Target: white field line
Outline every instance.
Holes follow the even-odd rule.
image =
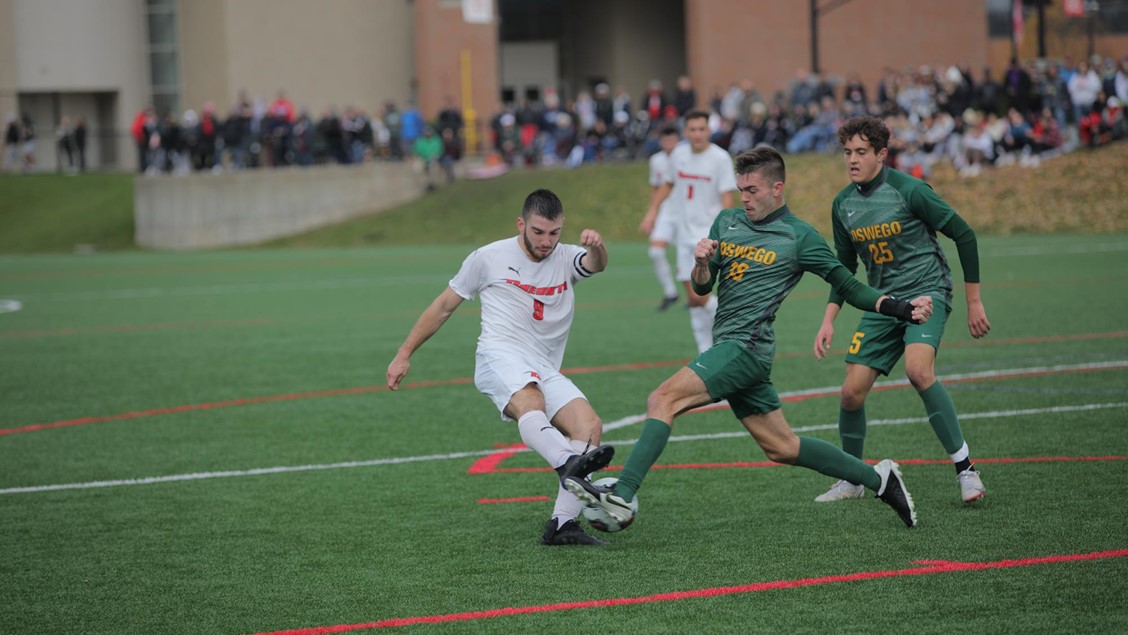
[[[496,454],[501,450],[492,449],[479,451],[322,464],[194,473],[143,478],[34,486],[0,489],[0,495],[47,492],[51,491],[144,485],[171,482],[276,474],[336,469],[344,469],[430,461],[459,459]],[[962,420],[997,418],[1032,415],[1086,411],[1128,407],[1128,402],[1117,402],[1016,410],[993,411],[960,414]],[[735,432],[700,435],[684,435],[670,437],[669,442],[680,442],[729,438],[746,436],[747,432]],[[926,417],[878,420],[869,421],[868,425],[899,425],[928,422]],[[837,423],[793,428],[797,433],[837,429]],[[633,445],[638,439],[615,441],[616,446]],[[526,452],[531,450],[521,449],[517,452]]]
[[[954,382],[1013,375],[1046,374],[1061,372],[1128,368],[1128,360],[1116,360],[1114,361],[1064,365],[1043,366],[1013,369],[995,370],[937,376],[938,381]],[[840,390],[840,385],[778,393],[781,399],[836,393]],[[634,415],[611,422],[604,422],[604,431],[609,431],[642,422],[646,419],[645,415]],[[908,386],[910,382],[906,379],[876,382],[873,388]]]

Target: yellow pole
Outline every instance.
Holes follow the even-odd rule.
[[[463,116],[464,120],[465,148],[467,154],[477,153],[478,135],[476,117],[476,112],[473,106],[472,98],[473,94],[472,87],[471,52],[467,49],[463,49],[461,53],[461,76]]]

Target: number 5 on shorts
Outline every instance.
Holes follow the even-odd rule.
[[[849,348],[849,353],[853,354],[857,354],[859,351],[862,343],[861,341],[866,335],[862,332],[855,332],[852,339],[851,344]]]

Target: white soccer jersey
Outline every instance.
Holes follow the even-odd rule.
[[[449,285],[454,292],[465,299],[471,300],[481,296],[481,332],[478,342],[478,351],[500,348],[521,352],[542,360],[558,371],[561,366],[575,308],[574,284],[579,280],[593,275],[581,266],[581,258],[587,251],[581,246],[560,243],[548,258],[540,262],[532,262],[520,247],[520,235],[483,246],[469,255]]]
[[[679,222],[676,218],[676,210],[671,209],[671,197],[667,197],[660,205],[650,237],[651,241],[660,241],[668,243],[675,242]],[[651,156],[649,160],[649,186],[654,187],[660,186],[669,180],[668,176],[672,174],[670,155],[661,150]]]
[[[670,180],[668,177],[672,175],[669,162],[670,156],[661,150],[651,155],[649,162],[649,185],[653,187],[657,187]]]
[[[708,236],[713,221],[722,208],[722,193],[737,190],[732,158],[726,151],[713,143],[702,153],[695,153],[689,144],[676,146],[670,156],[671,174],[665,181],[673,184],[673,188],[667,199],[676,211],[679,221],[677,237],[679,244],[695,244],[702,238]]]

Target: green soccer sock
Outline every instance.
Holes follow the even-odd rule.
[[[863,454],[866,432],[866,417],[864,405],[856,411],[848,411],[840,408],[838,423],[842,448],[846,453],[859,459],[863,458]]]
[[[875,492],[880,486],[880,477],[874,469],[859,459],[837,448],[830,443],[816,438],[800,436],[800,446],[795,465],[811,469],[820,473],[856,484],[861,484]]]
[[[648,419],[644,424],[642,432],[627,459],[615,488],[615,493],[628,502],[633,499],[642,482],[650,468],[656,461],[664,449],[672,430],[670,425],[657,419]]]
[[[956,453],[964,446],[964,439],[954,404],[949,394],[939,381],[935,381],[929,388],[919,393],[925,406],[929,421],[938,439],[949,454]]]

